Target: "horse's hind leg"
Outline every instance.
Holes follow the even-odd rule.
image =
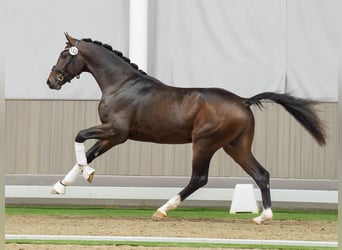
[[[225,152],[229,154],[255,181],[261,191],[263,206],[263,211],[261,215],[253,219],[253,222],[257,224],[261,224],[266,221],[272,219],[273,215],[271,208],[270,186],[269,183],[269,174],[267,170],[262,167],[260,163],[256,160],[248,148],[246,151],[245,148],[230,146],[225,146],[224,148]]]
[[[167,216],[167,211],[175,209],[179,206],[182,201],[183,201],[194,192],[207,183],[208,179],[208,173],[210,161],[212,156],[216,150],[209,150],[202,146],[199,146],[199,144],[194,143],[193,148],[193,156],[192,171],[192,175],[190,181],[186,187],[178,194],[172,198],[162,206],[155,212],[153,216],[158,218],[162,218]]]

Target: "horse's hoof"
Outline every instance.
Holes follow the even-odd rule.
[[[92,183],[94,177],[94,173],[95,171],[89,175],[88,178],[85,179],[90,183]]]
[[[65,192],[66,186],[64,185],[59,181],[53,185],[51,192],[51,194],[65,194]]]
[[[260,216],[253,218],[252,222],[257,225],[260,225],[267,221],[268,221],[272,220],[273,216],[272,210],[270,209],[266,209],[268,210],[264,210]]]
[[[252,223],[256,225],[261,225],[263,223],[261,219],[258,217],[252,219]]]
[[[268,221],[270,221],[273,219],[271,218],[261,219],[258,217],[257,217],[253,219],[252,222],[257,225],[261,225]]]
[[[90,183],[92,183],[94,177],[95,169],[92,168],[88,166],[84,166],[83,169],[82,174],[85,180],[86,180]]]
[[[167,217],[167,214],[162,212],[158,210],[153,214],[153,218],[159,219],[163,219],[163,218]]]

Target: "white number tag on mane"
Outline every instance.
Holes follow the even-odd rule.
[[[69,54],[73,56],[77,55],[78,53],[78,49],[74,46],[72,47],[70,47],[69,50]]]

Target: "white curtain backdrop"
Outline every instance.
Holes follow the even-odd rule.
[[[337,101],[337,71],[336,36],[337,22],[336,1],[332,0],[285,0],[281,1],[267,0],[256,1],[252,0],[217,0],[213,1],[199,0],[183,0],[161,1],[155,0],[150,5],[151,18],[150,23],[150,56],[149,61],[152,74],[166,82],[179,86],[221,87],[246,97],[265,91],[288,92],[297,96],[332,101]]]
[[[329,101],[337,101],[337,21],[336,0],[213,0],[149,0],[148,63],[148,73],[168,84],[183,87],[221,87],[246,97],[265,91],[288,92],[298,96]],[[82,73],[80,80],[74,80],[59,91],[50,90],[44,83],[64,44],[64,30],[79,38],[88,37],[108,43],[127,54],[128,42],[128,20],[129,6],[128,1],[98,0],[55,1],[33,0],[28,2],[6,0],[6,4],[9,9],[9,18],[10,39],[6,64],[6,99],[97,99],[101,96],[97,85],[91,76]]]
[[[64,35],[64,31],[77,38],[89,38],[105,42],[127,54],[128,48],[128,19],[129,1],[123,0],[93,0],[33,0],[29,1],[11,0],[5,0],[1,8],[5,5],[8,23],[7,25],[8,43],[6,62],[6,85],[5,94],[7,99],[99,99],[101,95],[100,90],[92,77],[88,74],[82,74],[80,80],[74,80],[70,83],[64,85],[61,91],[50,90],[46,84],[46,81],[51,69],[65,45],[66,40]]]
[[[301,0],[297,1],[291,0],[287,0],[287,34],[287,81],[284,89],[299,96],[334,101],[338,101],[338,59],[337,46],[338,37],[337,18],[340,13],[337,13],[337,1],[327,0],[317,0],[311,1]]]

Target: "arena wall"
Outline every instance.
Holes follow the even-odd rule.
[[[6,100],[6,173],[11,174],[52,174],[66,174],[75,163],[74,148],[74,137],[78,131],[100,123],[98,118],[97,109],[98,101],[63,101],[41,100]],[[319,147],[306,131],[280,106],[273,104],[266,104],[265,110],[253,109],[256,119],[256,129],[253,150],[256,157],[271,173],[272,177],[281,178],[308,179],[336,179],[337,172],[336,167],[337,148],[336,129],[337,103],[328,102],[317,106],[320,115],[326,124],[329,137],[327,147]],[[131,141],[127,142],[114,148],[94,161],[92,166],[96,168],[98,174],[104,175],[161,176],[189,176],[191,172],[191,144],[179,145],[163,145]],[[220,149],[211,161],[210,176],[223,177],[242,177],[247,175]],[[94,141],[88,141],[85,146],[90,147]]]

